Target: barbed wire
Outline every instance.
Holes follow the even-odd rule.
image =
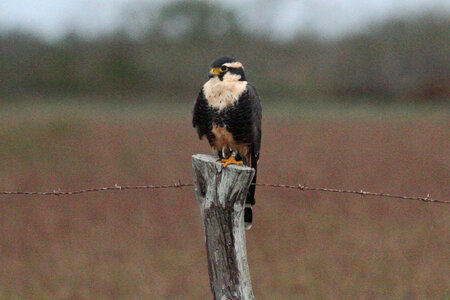
[[[86,189],[70,191],[61,191],[57,190],[44,192],[46,191],[0,191],[0,195],[45,195],[43,196],[51,195],[56,196],[73,195],[98,192],[109,191],[137,190],[148,189],[161,189],[180,188],[194,186],[193,182],[185,184],[180,182],[177,183],[164,185],[129,185],[123,186],[116,184],[113,186]]]
[[[413,200],[425,202],[432,202],[437,203],[450,204],[450,201],[431,198],[429,193],[426,197],[411,196],[399,195],[385,193],[371,192],[362,190],[356,191],[358,190],[338,189],[333,188],[317,187],[312,187],[300,184],[296,185],[272,184],[261,183],[257,183],[256,186],[270,187],[275,188],[281,188],[294,189],[302,191],[314,191],[334,193],[355,194],[362,196],[369,196],[390,198],[399,199],[409,200]]]
[[[0,191],[0,195],[31,195],[56,196],[75,195],[89,193],[108,191],[140,190],[147,189],[167,189],[174,188],[193,187],[194,183],[183,183],[180,181],[172,184],[158,185],[126,185],[124,186],[116,184],[111,186],[70,191],[61,191],[57,190],[51,191]],[[296,185],[277,184],[259,183],[253,184],[261,187],[276,188],[293,189],[301,191],[313,191],[333,193],[352,194],[363,196],[368,196],[389,198],[420,201],[428,203],[433,203],[450,204],[450,201],[431,198],[429,194],[425,197],[398,195],[385,193],[372,192],[361,190],[354,190],[319,187],[313,187],[300,184]]]

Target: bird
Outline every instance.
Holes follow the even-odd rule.
[[[260,152],[262,129],[261,131],[262,113],[261,100],[254,86],[246,80],[243,64],[230,56],[223,56],[214,60],[210,65],[209,78],[201,89],[195,102],[193,110],[193,126],[197,131],[199,139],[206,137],[212,149],[218,156],[225,169],[229,164],[244,165],[254,168],[255,173],[245,201],[244,214],[244,223],[247,230],[252,227],[253,215],[252,207],[255,203],[255,186],[257,175],[257,168]]]

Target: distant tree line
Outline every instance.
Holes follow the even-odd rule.
[[[287,41],[277,40],[266,34],[249,34],[242,26],[232,11],[200,1],[173,2],[161,8],[156,19],[145,26],[138,35],[125,29],[95,38],[88,38],[75,34],[70,34],[57,41],[49,42],[36,36],[21,32],[11,32],[0,34],[0,98],[9,99],[24,95],[55,96],[113,95],[134,96],[156,94],[192,101],[207,75],[209,62],[216,57],[225,54],[234,56],[245,63],[249,79],[257,85],[260,92],[268,99],[287,98],[300,100],[312,96],[358,99],[363,98],[372,98],[378,101],[440,101],[448,99],[450,94],[450,63],[449,56],[450,22],[448,18],[432,14],[405,19],[388,20],[381,24],[375,24],[362,31],[331,40],[312,34],[304,34]]]

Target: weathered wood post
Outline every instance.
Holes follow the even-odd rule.
[[[196,198],[200,205],[205,230],[209,277],[212,292],[215,300],[242,299],[254,299],[247,260],[245,230],[243,218],[245,199],[254,174],[254,169],[244,166],[231,165],[226,168],[213,156],[198,154],[191,157],[194,170],[194,179],[196,190]]]

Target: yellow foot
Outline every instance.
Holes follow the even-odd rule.
[[[235,157],[234,156],[230,156],[228,159],[224,159],[226,158],[220,160],[220,162],[224,163],[224,168],[231,164],[242,165],[243,165],[243,162],[241,161],[236,161]]]

